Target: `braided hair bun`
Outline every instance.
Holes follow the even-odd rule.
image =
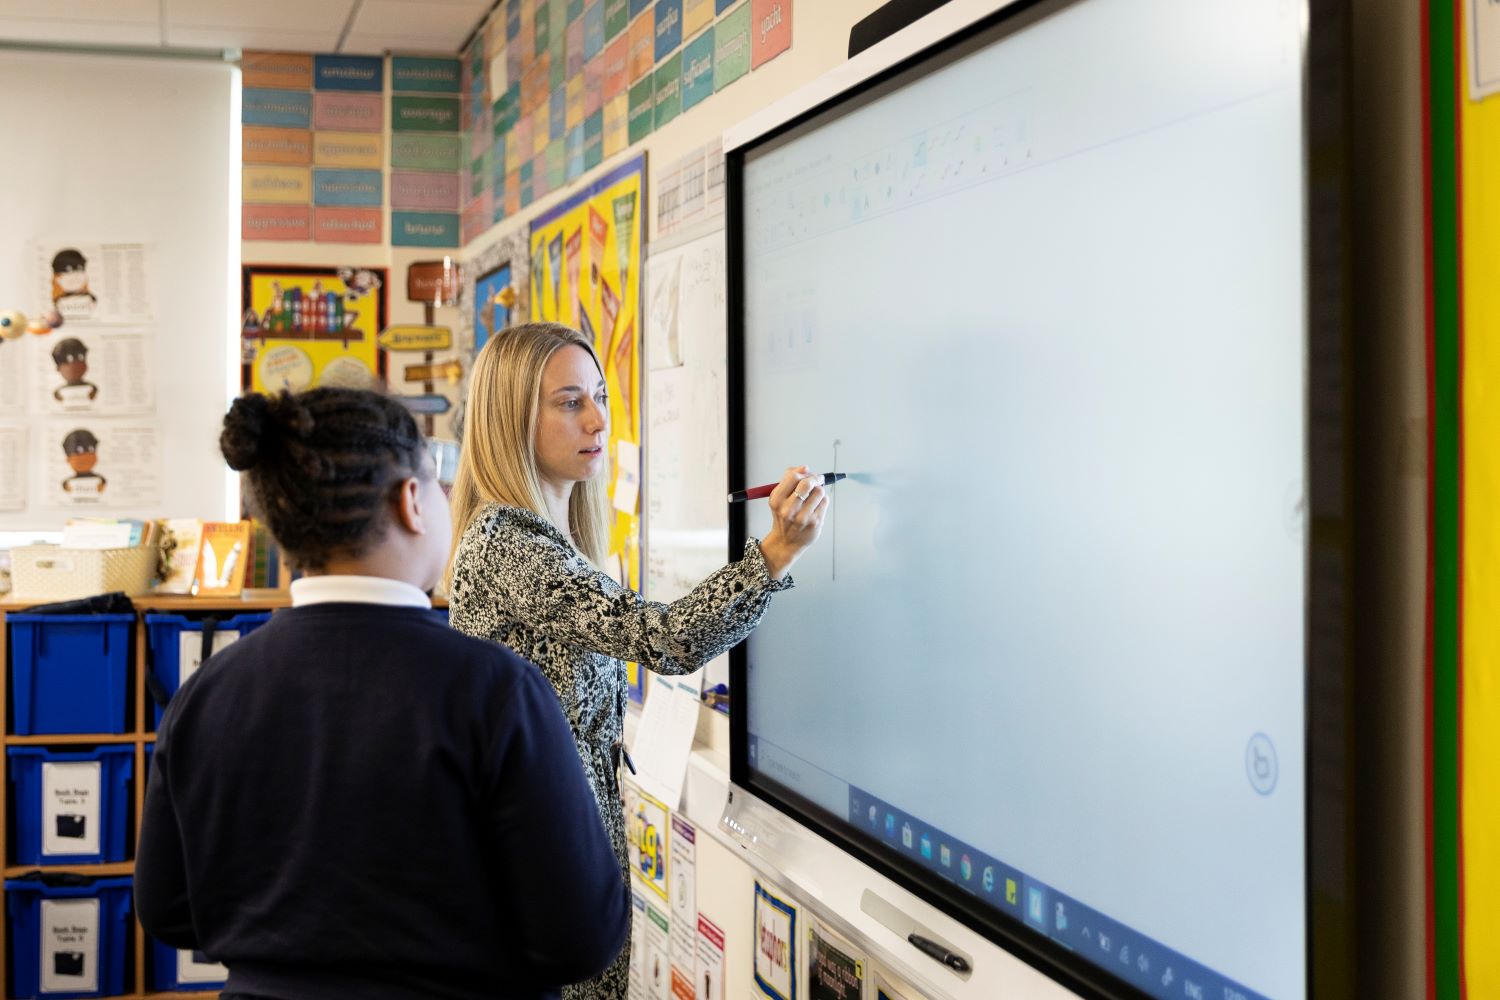
[[[391,485],[424,469],[425,443],[408,409],[387,395],[366,390],[324,387],[297,394],[282,392],[274,397],[252,393],[235,400],[224,420],[220,440],[221,451],[230,468],[245,473],[244,484],[251,509],[260,517],[295,564],[317,570],[335,553],[360,554],[383,528]]]

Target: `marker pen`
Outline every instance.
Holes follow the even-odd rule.
[[[728,494],[728,502],[732,503],[741,502],[768,497],[779,483],[772,483]],[[848,474],[831,472],[822,474],[823,481],[822,485],[827,486],[846,478]]]

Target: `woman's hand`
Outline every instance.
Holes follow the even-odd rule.
[[[811,474],[807,466],[790,467],[768,498],[774,525],[759,545],[771,579],[780,580],[795,561],[818,537],[831,499],[823,488],[821,475]]]

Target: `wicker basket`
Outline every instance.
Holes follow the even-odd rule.
[[[149,591],[157,566],[157,547],[153,545],[110,549],[78,549],[47,545],[33,545],[12,549],[12,597],[22,599],[66,600],[117,591],[133,596]]]

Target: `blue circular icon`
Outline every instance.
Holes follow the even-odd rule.
[[[1276,787],[1279,774],[1279,765],[1275,748],[1269,737],[1262,733],[1255,733],[1247,745],[1245,758],[1247,774],[1251,785],[1262,796],[1270,795]]]

